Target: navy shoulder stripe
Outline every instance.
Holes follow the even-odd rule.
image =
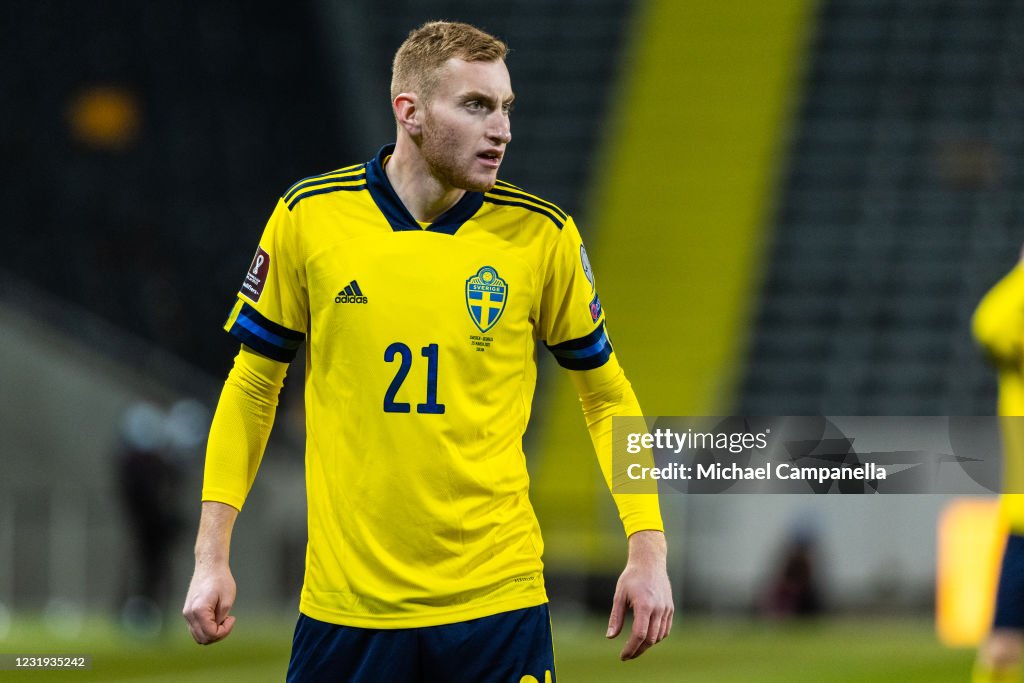
[[[564,222],[569,216],[556,205],[510,184],[504,184],[499,182],[493,189],[489,191],[491,194],[514,198],[522,199],[548,209],[560,217]]]
[[[612,352],[612,347],[606,333],[603,322],[587,336],[553,345],[545,344],[556,360],[561,366],[571,370],[587,370],[600,367],[608,361]]]
[[[502,179],[496,179],[496,185],[524,191],[526,191],[522,188]]]
[[[296,195],[310,188],[320,187],[334,183],[351,182],[364,179],[367,177],[364,169],[356,169],[355,171],[341,175],[334,175],[305,181],[297,184],[283,196],[285,203],[290,203]]]
[[[291,362],[305,338],[304,334],[279,325],[265,317],[249,304],[244,302],[232,326],[228,332],[242,343],[263,355],[281,362]]]
[[[365,162],[338,169],[321,174],[311,176],[301,179],[288,188],[281,197],[287,197],[295,192],[296,188],[308,181],[313,181],[326,178],[332,176],[354,172],[365,169]]]
[[[347,185],[342,185],[334,184],[315,189],[311,189],[296,195],[287,203],[287,207],[290,211],[301,201],[306,198],[312,196],[340,191],[359,191],[368,189],[365,180],[365,174],[358,176],[362,181],[357,184]],[[345,180],[355,180],[356,178],[346,179]]]
[[[484,201],[493,204],[505,206],[512,206],[526,209],[535,213],[545,216],[552,221],[560,231],[564,225],[564,221],[551,212],[534,204],[530,204],[524,201],[514,201],[495,197],[488,193],[484,195]]]

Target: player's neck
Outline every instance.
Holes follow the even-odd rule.
[[[389,181],[401,201],[416,220],[422,222],[431,222],[457,203],[466,192],[462,189],[449,186],[435,176],[423,157],[414,151],[410,152],[400,143],[384,168]]]

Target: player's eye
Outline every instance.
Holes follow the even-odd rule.
[[[509,115],[511,114],[514,109],[514,104],[512,103],[508,103],[503,105],[503,110],[504,114]]]
[[[483,108],[483,104],[477,100],[472,100],[465,103],[466,108],[472,111],[479,111]]]

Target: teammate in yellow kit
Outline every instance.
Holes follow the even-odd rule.
[[[529,500],[522,439],[529,417],[536,377],[536,346],[541,342],[569,372],[577,388],[602,470],[610,483],[612,416],[640,414],[640,408],[611,347],[589,260],[573,220],[553,204],[495,177],[511,137],[509,119],[513,95],[504,59],[507,48],[495,38],[463,23],[431,22],[412,32],[395,55],[391,96],[398,138],[367,162],[299,181],[282,195],[265,231],[225,328],[243,343],[215,414],[207,456],[195,571],[183,612],[198,643],[216,642],[230,633],[235,587],[227,562],[231,529],[255,475],[269,433],[287,364],[306,341],[307,481],[309,544],[288,680],[512,680],[553,678],[554,668],[542,568],[540,531]],[[630,607],[635,619],[621,658],[634,658],[669,634],[673,612],[656,494],[614,495],[628,539],[629,558],[614,595],[608,637],[616,636]]]
[[[999,386],[998,413],[1005,418],[1001,422],[1003,436],[1006,479],[1005,488],[1017,492],[1022,491],[1020,477],[1024,462],[1024,436],[1021,429],[1024,413],[1024,252],[1022,261],[986,294],[976,310],[973,321],[973,333],[997,369]],[[974,683],[994,683],[998,681],[1019,681],[1024,650],[1024,495],[1017,493],[1004,493],[1000,499],[1000,511],[1008,523],[1010,531],[1001,568],[992,630],[980,648],[974,674]]]

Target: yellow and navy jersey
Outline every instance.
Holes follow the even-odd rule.
[[[997,370],[998,382],[998,415],[1015,419],[1001,420],[1004,456],[1004,487],[1017,491],[1024,490],[1024,416],[1024,373],[1024,265],[1018,265],[985,295],[975,311],[972,321],[973,334]],[[1009,494],[1001,496],[1001,510],[1014,534],[1024,534],[1024,494]]]
[[[998,410],[1000,415],[1024,416],[1024,320],[1024,265],[1018,265],[986,293],[974,313],[972,325],[975,338],[985,351],[999,374],[999,387]]]
[[[297,182],[282,196],[268,224],[225,327],[244,344],[273,359],[288,363],[306,340],[306,457],[309,539],[300,609],[311,617],[333,623],[372,628],[417,627],[460,621],[546,602],[540,529],[528,497],[529,482],[522,445],[535,388],[537,345],[543,342],[563,367],[582,371],[606,364],[612,352],[589,261],[574,221],[555,205],[502,181],[486,193],[469,192],[425,229],[406,211],[383,171],[391,146],[368,162]]]

